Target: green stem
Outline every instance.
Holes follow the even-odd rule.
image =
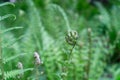
[[[92,53],[91,47],[92,43],[91,36],[91,32],[88,32],[88,36],[89,46],[88,59],[87,69],[86,74],[87,72],[87,76],[86,80],[89,80],[90,69],[91,65],[91,51]]]
[[[35,67],[36,79],[34,80],[39,80],[39,74],[40,76],[39,71],[39,65],[36,64]]]
[[[68,61],[65,66],[65,70],[62,72],[66,72],[68,70],[67,67],[68,65],[69,67],[69,63],[71,63],[72,58],[72,54],[74,47],[75,49],[76,41],[75,43],[72,47],[72,49],[71,49],[69,54]],[[66,80],[65,77],[61,77],[64,79],[62,80]]]
[[[70,51],[69,58],[68,58],[70,62],[72,59],[72,54],[74,47],[75,49],[76,41],[74,45],[73,45],[71,50]]]

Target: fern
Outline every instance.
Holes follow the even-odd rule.
[[[25,55],[26,54],[19,54],[5,59],[4,60],[4,64],[8,62],[17,58]]]
[[[4,16],[0,16],[0,21],[1,21],[9,17],[14,17],[14,21],[16,19],[15,15],[11,14],[8,14]]]
[[[111,55],[114,53],[117,54],[115,55],[112,56],[115,57],[116,57],[116,55],[118,56],[119,53],[115,51],[120,51],[120,47],[117,45],[120,45],[119,30],[120,29],[119,26],[120,24],[119,23],[120,17],[117,15],[120,15],[120,13],[118,12],[120,9],[118,6],[114,6],[110,11],[110,12],[106,10],[103,6],[99,4],[99,6],[98,6],[101,13],[100,14],[103,19],[100,19],[101,24],[104,24],[107,29],[106,32],[107,32],[107,36],[109,40],[111,45],[112,45],[114,50],[113,51]],[[115,59],[112,58],[113,62],[117,60],[118,58],[118,57]]]
[[[24,27],[13,27],[11,28],[6,29],[1,32],[2,34],[12,30],[20,29]]]
[[[4,80],[2,79],[7,79],[11,77],[15,77],[18,73],[19,72],[20,74],[20,71],[19,71],[15,70],[17,71],[5,72],[4,69],[4,63],[3,65],[4,61],[3,54],[2,55],[3,52],[2,51],[3,47],[1,47],[2,45],[1,41],[0,43],[0,67],[1,65],[0,70],[0,76],[2,76],[1,79]],[[9,17],[14,17],[14,19],[16,19],[15,15],[11,14],[8,14],[4,16],[0,16],[0,21],[1,21]],[[2,3],[4,4],[0,4],[0,8],[2,6],[8,5],[10,5],[14,6],[14,4],[10,3]],[[17,57],[18,56],[14,56],[10,58],[5,60],[5,62],[6,62]],[[1,31],[0,36],[0,40],[2,36],[2,40],[3,39],[2,35],[3,37],[2,33],[1,29],[2,29],[0,25],[0,33]],[[13,28],[11,29],[5,31],[5,32],[13,29]],[[24,71],[30,70],[28,69]],[[14,29],[15,29],[16,28],[14,28]]]
[[[61,13],[66,24],[67,30],[70,30],[70,24],[66,14],[64,10],[59,6],[55,4],[51,4],[47,7],[49,7],[49,6],[54,8],[60,12]]]
[[[1,7],[8,5],[12,5],[14,8],[15,6],[13,3],[7,2],[5,3],[0,4],[0,8]]]
[[[119,28],[119,18],[114,15],[118,14],[116,8],[109,14],[108,12],[102,5],[98,4],[96,5],[99,7],[100,15],[103,19],[99,18],[99,21],[92,21],[86,20],[84,16],[79,16],[79,14],[74,12],[72,13],[66,10],[62,9],[62,7],[56,4],[47,3],[44,9],[39,8],[34,2],[36,2],[32,0],[26,0],[24,6],[28,7],[24,10],[24,14],[27,13],[29,14],[23,16],[25,16],[24,21],[23,22],[20,18],[16,19],[17,23],[13,23],[15,26],[7,29],[7,24],[3,21],[9,17],[11,17],[15,18],[14,15],[9,14],[0,18],[1,22],[2,29],[1,30],[2,44],[1,48],[3,52],[2,51],[3,58],[2,65],[4,62],[4,78],[7,80],[18,79],[17,76],[23,72],[25,72],[24,74],[24,78],[20,80],[32,79],[36,79],[36,75],[40,80],[99,80],[101,76],[102,76],[107,65],[106,61],[110,58],[108,56],[112,54],[113,49],[113,45],[109,44],[108,43],[106,36],[99,36],[98,33],[100,32],[95,31],[97,26],[101,25],[102,24],[108,27],[108,32],[107,36],[110,35],[109,38],[112,39],[111,34],[116,35],[115,40],[113,40],[113,44],[116,44],[118,47],[119,37],[116,33],[118,32]],[[65,32],[73,29],[76,30],[74,35],[75,35],[77,31],[79,36],[78,37],[76,41],[75,39],[75,46],[72,44],[65,42]],[[37,65],[37,70],[34,63],[34,55],[33,57],[34,52],[38,52],[40,56],[40,59],[42,64],[41,65]],[[15,66],[18,61],[22,62],[24,65],[25,69],[21,70],[16,70],[16,66]],[[88,26],[89,24],[94,30],[91,31],[91,36],[88,32],[88,30],[86,26]],[[21,35],[23,35],[18,37],[15,35],[19,33],[15,30],[20,30],[21,28]],[[22,25],[27,26],[27,28],[21,27],[14,27],[16,26],[24,26]],[[39,76],[34,73],[36,69],[39,74]],[[111,25],[117,26],[115,28],[111,28]],[[0,77],[2,74],[2,69],[0,69]],[[114,19],[114,22],[111,21],[111,19]],[[67,36],[74,34],[70,32],[71,33]],[[30,67],[34,67],[34,69],[32,68],[27,68]],[[6,5],[10,3],[7,3],[3,5]],[[69,41],[70,43],[71,41],[71,37]],[[99,22],[95,24],[94,25],[95,22]],[[11,31],[13,30],[17,32],[15,32]],[[111,30],[115,30],[116,31],[111,31]],[[0,7],[3,6],[2,4]],[[119,74],[118,72],[116,75]],[[73,36],[72,39],[74,38]],[[8,66],[10,67],[5,67]]]
[[[24,73],[28,71],[32,71],[34,69],[32,68],[28,68],[26,69],[21,70],[23,71],[19,70],[16,70],[8,71],[4,73],[5,77],[5,80],[11,79],[15,79],[17,76],[18,75],[22,73]],[[1,76],[1,72],[0,70],[0,74]]]

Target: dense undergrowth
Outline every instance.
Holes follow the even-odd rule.
[[[119,18],[120,12],[119,13],[120,8],[118,2],[111,1],[107,7],[103,6],[102,4],[97,2],[91,6],[87,3],[79,2],[75,2],[71,6],[72,0],[66,0],[64,4],[60,1],[48,0],[44,1],[34,0],[36,1],[30,0],[27,0],[19,2],[14,3],[7,2],[0,4],[0,80],[120,80],[120,71],[119,64],[120,56],[119,58],[120,46],[120,26],[120,16]],[[80,4],[83,4],[82,8],[80,8]]]

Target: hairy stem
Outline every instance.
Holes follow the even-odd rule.
[[[87,69],[86,73],[87,75],[86,80],[89,80],[90,69],[91,65],[91,54],[92,52],[91,47],[92,43],[91,36],[91,29],[88,29],[88,38],[89,46],[88,59]]]
[[[70,50],[70,51],[69,55],[68,60],[64,68],[66,69],[63,69],[63,72],[67,73],[65,72],[68,70],[67,65],[68,67],[70,62],[71,63],[72,58],[72,54],[74,47],[75,49],[76,41],[75,43]],[[64,80],[66,80],[64,75],[62,78]]]
[[[39,65],[35,64],[35,80],[39,80],[40,73],[39,72]]]
[[[68,58],[70,62],[72,59],[72,54],[74,47],[75,49],[76,41],[74,45],[73,45],[71,50],[70,51],[69,58]]]

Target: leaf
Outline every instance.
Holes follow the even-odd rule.
[[[9,79],[10,78],[14,78],[18,75],[25,72],[30,71],[34,70],[32,69],[34,68],[26,68],[28,69],[18,70],[14,70],[5,72],[5,80]]]
[[[8,5],[10,5],[14,7],[15,7],[14,3],[6,2],[1,4],[0,3],[0,7]]]
[[[13,28],[9,28],[2,31],[2,33],[5,33],[12,30],[24,28],[22,27],[11,27]]]
[[[99,18],[100,18],[101,23],[103,23],[103,24],[108,26],[109,28],[110,24],[110,16],[108,12],[100,3],[96,2],[96,6],[98,7],[100,14]]]
[[[51,4],[47,7],[52,7],[59,11],[62,15],[64,20],[65,20],[66,26],[69,31],[70,29],[70,25],[67,15],[63,9],[58,5],[54,4]]]
[[[1,21],[7,18],[11,17],[15,18],[13,20],[17,19],[16,18],[16,16],[12,14],[8,14],[4,16],[0,16],[0,21]]]
[[[23,56],[27,53],[23,53],[23,54],[14,55],[14,56],[7,58],[3,60],[4,62],[4,64],[18,57]]]
[[[4,44],[2,47],[3,48],[7,47],[11,47],[13,44],[25,36],[23,35],[21,36],[16,39],[11,41],[11,43]]]

